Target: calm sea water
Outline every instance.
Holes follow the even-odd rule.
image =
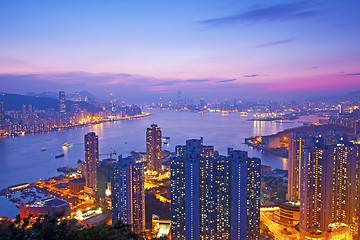
[[[0,139],[0,189],[19,183],[32,182],[58,175],[57,168],[68,165],[75,168],[79,159],[84,160],[84,136],[87,132],[94,131],[99,137],[99,148],[100,154],[107,154],[111,149],[124,156],[129,155],[131,151],[145,151],[145,142],[146,128],[155,123],[162,128],[163,136],[170,137],[170,145],[162,146],[164,150],[174,151],[175,145],[184,144],[187,139],[204,137],[204,145],[214,145],[221,155],[226,153],[228,147],[248,151],[249,156],[261,158],[264,165],[269,165],[275,168],[286,169],[286,159],[266,154],[261,151],[253,149],[244,144],[244,138],[255,135],[266,135],[275,133],[288,128],[299,126],[305,122],[318,120],[316,116],[305,116],[291,123],[245,121],[252,116],[244,117],[237,113],[230,113],[224,116],[219,113],[210,113],[200,114],[191,112],[159,111],[147,111],[153,113],[150,117],[134,120],[105,123],[79,128],[70,129],[65,131],[31,135]],[[18,213],[18,209],[4,197],[0,197],[0,216],[14,217]],[[71,147],[61,148],[65,141],[73,143]],[[55,154],[64,153],[66,157],[55,159]],[[102,155],[100,159],[108,158],[110,156]],[[41,147],[45,147],[47,151],[41,151]]]

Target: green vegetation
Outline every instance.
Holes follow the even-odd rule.
[[[18,216],[13,224],[1,226],[0,237],[1,240],[18,240],[22,239],[33,240],[37,239],[50,240],[56,239],[61,240],[107,240],[118,239],[122,240],[129,239],[139,239],[138,235],[131,231],[131,226],[118,222],[112,226],[103,224],[94,226],[87,228],[78,225],[76,220],[65,220],[59,221],[54,218],[36,219],[35,221],[30,217],[22,219]]]
[[[154,194],[154,190],[152,189],[150,190],[146,190],[145,201],[145,212],[146,226],[147,228],[151,228],[152,217],[152,213],[157,215],[162,219],[170,219],[170,203],[164,203],[157,199]]]
[[[286,199],[286,193],[287,193],[286,189],[284,190],[285,189],[281,189],[279,188],[277,192],[277,199],[285,201]]]

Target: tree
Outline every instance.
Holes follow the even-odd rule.
[[[90,240],[108,240],[117,239],[121,240],[129,239],[133,240],[140,239],[138,235],[131,231],[130,225],[124,224],[119,221],[112,226],[104,224],[97,225],[87,228],[78,225],[76,219],[59,221],[56,219],[47,217],[43,219],[37,218],[35,221],[31,216],[21,219],[18,215],[13,224],[9,226],[10,230],[10,234],[2,234],[0,231],[0,239],[7,240],[9,239],[14,240],[22,239],[31,240],[35,239],[52,240],[75,240],[79,239]]]

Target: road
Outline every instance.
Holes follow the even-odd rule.
[[[284,235],[282,232],[285,227],[286,229],[286,227],[274,222],[270,219],[267,217],[266,213],[262,212],[261,213],[261,220],[269,229],[273,234],[275,237],[275,239],[284,240],[293,240],[297,239],[297,234],[293,232],[292,233],[291,235]],[[290,230],[291,232],[291,229],[287,229]]]

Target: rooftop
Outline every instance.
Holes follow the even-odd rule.
[[[85,182],[85,178],[83,177],[81,178],[77,178],[69,181],[69,182],[76,183],[84,183]]]
[[[64,200],[58,198],[52,197],[51,198],[47,198],[34,203],[33,207],[34,206],[38,207],[45,206],[50,206],[55,207],[60,206],[66,204],[68,204],[68,202]]]

